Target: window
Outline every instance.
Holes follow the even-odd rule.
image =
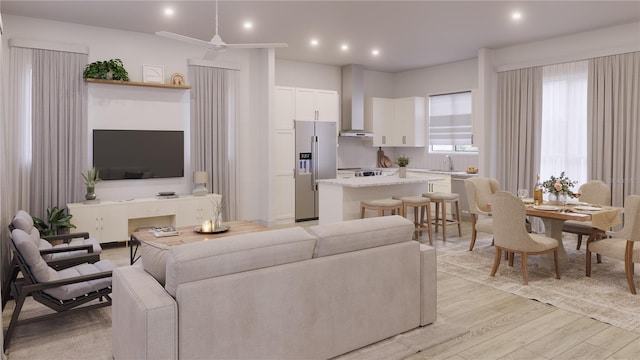
[[[541,180],[546,180],[552,175],[557,176],[564,171],[571,180],[579,182],[577,186],[587,182],[587,103],[588,61],[576,62],[546,66],[543,69],[542,119],[541,140],[540,172]]]
[[[477,152],[477,148],[472,146],[472,95],[470,91],[455,93],[429,96],[429,143],[431,152],[469,152],[473,153]]]

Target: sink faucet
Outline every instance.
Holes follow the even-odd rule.
[[[446,155],[443,161],[446,164],[448,161],[448,169],[449,171],[453,171],[454,169],[452,157],[450,155]]]

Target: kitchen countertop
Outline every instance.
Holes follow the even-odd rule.
[[[417,172],[430,173],[437,174],[450,175],[454,177],[465,177],[465,178],[469,177],[478,176],[478,174],[470,174],[465,171],[452,171],[444,170],[430,169],[408,168],[407,171],[412,172]]]
[[[413,177],[409,175],[405,178],[400,178],[396,175],[391,176],[379,176],[355,177],[340,179],[325,179],[317,180],[317,183],[322,184],[326,184],[337,185],[347,187],[363,187],[386,186],[391,185],[414,184],[426,183],[436,181],[445,180],[443,179],[420,177]]]

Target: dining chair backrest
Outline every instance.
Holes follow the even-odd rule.
[[[541,244],[533,240],[533,239],[527,231],[525,223],[526,209],[524,202],[520,199],[509,192],[503,191],[499,191],[494,194],[491,199],[491,205],[493,220],[494,245],[509,249],[530,252],[543,251],[547,249]]]
[[[479,177],[471,177],[464,180],[468,200],[469,204],[470,212],[475,214],[482,213],[490,213],[491,211],[489,204],[491,200],[491,196],[495,193],[499,191],[499,183],[495,178]]]
[[[592,204],[605,205],[611,205],[611,190],[609,186],[600,180],[593,180],[583,184],[579,188],[579,192],[581,195],[579,199],[580,201]]]
[[[629,217],[627,221],[630,222],[631,219],[635,219],[633,227],[630,231],[630,235],[629,240],[636,241],[640,241],[640,196],[636,195],[632,195],[627,197],[627,202],[634,202],[635,217]]]
[[[640,241],[640,225],[638,224],[640,217],[640,195],[630,195],[626,197],[624,207],[624,222],[623,229],[619,232],[616,235],[625,239],[636,241]]]

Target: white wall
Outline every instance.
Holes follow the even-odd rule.
[[[275,65],[275,78],[276,86],[282,86],[330,90],[341,92],[341,68],[337,66],[293,61],[282,59],[277,59]]]
[[[114,58],[122,59],[131,79],[135,81],[142,81],[142,64],[164,65],[166,81],[175,72],[183,73],[188,80],[187,63],[188,58],[211,60],[234,64],[241,69],[238,93],[239,99],[237,127],[242,130],[236,138],[238,146],[244,150],[237,153],[238,168],[249,180],[240,183],[238,190],[240,212],[238,218],[254,220],[267,216],[247,205],[247,199],[261,190],[258,168],[252,164],[254,153],[261,153],[260,142],[254,141],[260,134],[251,131],[254,125],[266,122],[267,116],[263,106],[258,109],[252,108],[252,98],[268,92],[264,85],[251,83],[253,78],[259,79],[264,70],[258,50],[231,50],[212,56],[205,49],[149,34],[131,32],[23,17],[4,15],[5,34],[3,43],[6,65],[8,56],[7,39],[14,38],[80,44],[89,47],[89,62]],[[189,159],[189,91],[181,90],[89,84],[88,95],[89,137],[93,128],[150,129],[185,130],[185,178],[106,181],[98,183],[96,190],[99,198],[106,200],[151,197],[161,191],[175,191],[179,194],[190,194],[192,189],[192,170]]]

